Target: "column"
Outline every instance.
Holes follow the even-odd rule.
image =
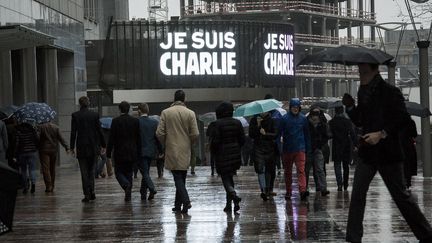
[[[349,18],[351,15],[351,0],[346,0],[347,15]]]
[[[428,49],[430,45],[430,41],[418,41],[417,45],[419,49],[419,67],[420,75],[419,73],[420,89],[420,103],[423,107],[430,108],[429,93],[429,88],[430,84],[429,79],[428,56]],[[431,147],[431,141],[430,130],[431,132],[430,123],[430,117],[421,118],[421,157],[423,164],[423,177],[431,177],[432,175]]]
[[[349,25],[347,29],[348,43],[349,44],[353,43],[352,42],[352,21],[349,21]]]
[[[308,34],[311,35],[312,35],[312,17],[313,16],[309,15],[308,22]]]
[[[303,98],[303,85],[302,85],[304,81],[300,78],[296,78],[295,83],[295,88],[296,86],[295,93],[296,91],[295,95],[296,97]]]
[[[337,43],[334,44],[339,44],[339,26],[340,22],[338,18],[336,21],[335,32],[335,39]]]
[[[43,74],[43,80],[39,80],[39,82],[43,83],[43,101],[45,102],[58,112],[58,74],[57,53],[57,49],[52,48],[48,49],[48,48],[43,50],[44,67]]]
[[[309,82],[309,88],[308,86],[309,90],[309,97],[314,97],[314,79],[310,79]]]
[[[372,26],[370,28],[371,33],[370,34],[371,38],[371,42],[374,43],[376,38],[375,33],[375,28],[376,27]],[[373,0],[370,1],[371,14],[372,16],[370,17],[375,16],[375,1]]]
[[[359,26],[360,30],[360,43],[364,43],[364,23],[361,23],[360,28]]]
[[[38,102],[37,91],[37,77],[36,54],[36,47],[32,47],[21,50],[20,56],[21,76],[20,74],[21,80],[20,79],[22,89],[19,102],[22,104],[29,102]]]
[[[390,62],[387,66],[388,70],[388,83],[394,86],[395,86],[395,74],[396,68],[395,70],[396,64],[396,62],[392,62],[394,61]]]
[[[183,18],[185,13],[185,0],[180,0],[180,18]]]
[[[11,55],[10,51],[3,51],[1,52],[0,53],[0,107],[4,107],[13,104],[13,91],[12,74]]]
[[[323,16],[322,23],[321,34],[324,41],[325,39],[325,42],[327,42],[329,38],[326,37],[327,28],[326,27],[327,19],[328,18],[324,17]]]

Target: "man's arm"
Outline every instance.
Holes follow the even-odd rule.
[[[160,121],[156,130],[156,135],[158,139],[162,144],[163,145],[165,144],[166,132],[165,112],[163,110],[160,117]]]
[[[198,140],[199,136],[199,132],[197,122],[196,117],[194,112],[192,112],[190,117],[189,126],[189,136],[192,144],[195,144]]]
[[[70,149],[73,151],[75,148],[75,144],[77,132],[77,126],[74,114],[72,114],[71,123],[71,127],[70,144]]]

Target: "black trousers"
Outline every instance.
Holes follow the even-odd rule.
[[[233,174],[229,173],[227,174],[222,174],[220,175],[222,180],[222,182],[226,192],[226,196],[227,202],[230,202],[236,195],[236,193],[234,187]]]
[[[177,208],[180,208],[182,204],[185,206],[189,204],[190,202],[189,196],[186,187],[186,181],[187,171],[185,170],[173,170],[170,172],[172,172],[175,184],[176,189],[175,202],[174,206]]]
[[[383,180],[398,208],[413,232],[417,239],[424,239],[432,236],[432,228],[420,210],[413,196],[407,190],[404,182],[403,165],[402,163],[390,164],[367,164],[363,162],[359,162],[355,170],[352,194],[350,204],[347,227],[346,240],[352,242],[360,242],[363,235],[363,221],[366,201],[366,197],[369,186],[377,171],[379,172]]]
[[[94,190],[95,171],[95,167],[97,162],[97,155],[96,155],[84,158],[78,158],[81,174],[83,192],[85,196],[86,197],[90,197],[90,195],[95,193]]]

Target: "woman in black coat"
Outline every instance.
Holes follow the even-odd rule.
[[[261,191],[261,198],[266,202],[270,193],[269,188],[272,172],[274,174],[275,166],[274,156],[276,144],[275,140],[277,135],[277,130],[275,126],[275,123],[271,116],[269,112],[266,112],[252,118],[250,123],[249,130],[249,135],[254,141],[254,147],[251,159],[254,163],[255,170],[258,175],[258,179]]]
[[[232,118],[233,112],[233,104],[226,102],[222,102],[216,109],[217,121],[214,122],[213,129],[211,129],[209,136],[210,137],[212,154],[215,156],[215,163],[216,171],[221,177],[226,193],[226,197],[227,201],[224,210],[226,212],[231,212],[232,208],[232,202],[234,202],[234,212],[236,212],[240,209],[239,204],[241,198],[237,196],[234,186],[233,176],[240,167],[242,162],[241,157],[241,148],[245,141],[244,131],[240,121]]]

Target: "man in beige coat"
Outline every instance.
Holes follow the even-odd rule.
[[[195,113],[185,106],[185,93],[181,90],[176,90],[174,98],[174,103],[168,108],[162,111],[161,115],[161,119],[156,132],[158,138],[164,146],[165,150],[165,167],[172,172],[176,188],[175,204],[173,210],[175,212],[187,213],[191,206],[190,200],[185,185],[187,172],[190,165],[191,153],[191,146],[197,140],[199,133],[197,125]],[[183,205],[183,209],[181,209],[181,205]]]

